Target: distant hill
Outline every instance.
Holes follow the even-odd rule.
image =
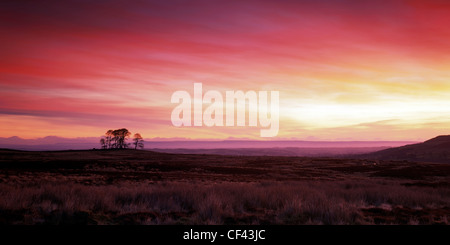
[[[450,163],[450,135],[442,135],[444,136],[439,136],[421,143],[407,145],[399,147],[387,149],[367,154],[361,155],[361,156],[373,159],[386,160],[403,160],[414,161],[427,162],[446,163]]]
[[[159,149],[163,150],[174,149],[179,149],[176,151],[170,151],[176,153],[186,153],[186,151],[195,149],[197,153],[203,154],[246,155],[289,155],[293,156],[304,155],[316,155],[324,153],[328,155],[355,154],[361,154],[371,152],[390,147],[396,147],[417,142],[405,141],[313,141],[291,140],[239,140],[235,139],[231,140],[190,140],[175,138],[169,138],[165,139],[159,138],[153,138],[151,139],[145,139],[145,149]],[[0,137],[0,148],[37,151],[54,150],[79,150],[96,148],[100,147],[99,141],[100,137],[90,137],[66,138],[54,136],[50,136],[34,139],[25,139],[15,136],[11,137],[5,138]],[[264,152],[260,152],[259,149],[264,149]],[[251,153],[248,148],[253,148]],[[270,148],[276,148],[271,151]]]
[[[15,136],[6,138],[0,136],[0,148],[14,149],[19,150],[29,150],[33,151],[48,150],[70,150],[68,149],[76,150],[98,148],[100,147],[99,140],[100,137],[88,137],[70,138],[66,138],[54,136],[47,136],[42,138],[32,139],[25,139]]]
[[[176,148],[172,149],[159,149],[157,148],[151,149],[152,151],[177,154],[202,154],[223,155],[246,156],[289,156],[312,157],[335,157],[352,155],[357,154],[361,154],[373,152],[388,148],[389,147],[321,147],[320,146],[315,148],[311,147],[284,147],[262,148],[225,148],[203,149]]]

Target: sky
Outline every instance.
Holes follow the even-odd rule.
[[[138,132],[145,138],[225,139],[232,138],[270,140],[285,139],[318,140],[424,140],[450,132],[450,2],[443,0],[417,1],[361,1],[351,0],[287,1],[251,0],[247,1],[221,0],[210,1],[206,0],[130,1],[121,0],[15,1],[6,0],[0,3],[0,137],[17,136],[28,139],[48,136],[73,137],[95,137],[104,134],[108,129],[127,128],[133,133]],[[176,105],[170,102],[174,91],[184,90],[193,95],[193,83],[202,83],[204,92],[214,90],[224,94],[228,91],[279,91],[279,131],[277,136],[269,139],[260,137],[260,127],[174,127],[171,121],[171,114]]]

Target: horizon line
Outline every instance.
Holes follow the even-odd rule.
[[[223,139],[205,138],[190,138],[172,137],[168,138],[158,137],[151,138],[144,138],[145,141],[151,141],[155,142],[160,141],[174,141],[178,142],[185,141],[189,141],[206,142],[211,141],[215,142],[234,141],[247,141],[266,142],[293,141],[316,142],[420,142],[428,140],[414,140],[410,139],[404,140],[399,140],[377,139],[372,140],[356,139],[311,139],[289,138],[279,138],[261,139],[241,138],[237,138],[231,137]],[[32,138],[25,138],[18,136],[0,136],[0,139],[9,139],[32,140],[40,140],[48,138],[55,138],[68,140],[87,139],[100,139],[103,135],[97,136],[73,137],[67,137],[52,135],[47,136]]]

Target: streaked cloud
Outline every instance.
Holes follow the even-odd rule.
[[[356,140],[378,139],[384,134],[383,139],[408,140],[426,139],[449,130],[450,101],[448,97],[450,90],[450,4],[444,1],[358,1],[348,0],[330,1],[177,1],[143,1],[131,3],[123,0],[103,1],[68,1],[38,2],[6,1],[2,6],[0,24],[0,137],[18,136],[26,138],[41,137],[51,134],[65,137],[86,136],[96,136],[113,127],[134,128],[146,137],[225,138],[231,137],[258,138],[259,130],[251,128],[174,128],[170,122],[170,113],[174,106],[170,101],[171,94],[177,90],[192,91],[194,82],[202,82],[205,90],[280,90],[280,137],[305,139],[309,137],[324,139],[350,138]]]

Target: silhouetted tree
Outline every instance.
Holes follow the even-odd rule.
[[[138,146],[140,148],[142,149],[144,147],[144,143],[143,143],[144,141],[142,137],[139,133],[135,133],[137,134],[134,134],[133,143],[135,147],[136,150]]]
[[[102,147],[102,149],[123,149],[128,148],[129,144],[126,141],[129,137],[132,134],[125,128],[121,128],[123,129],[111,130],[111,129],[106,132],[104,136],[100,139],[100,143]]]
[[[131,134],[132,133],[127,130],[129,129],[123,128],[122,129],[118,129],[113,131],[112,133],[114,142],[112,146],[117,149],[123,149],[128,148],[128,144],[126,142],[127,139]]]
[[[101,148],[104,149],[108,149],[108,144],[107,146],[106,139],[105,138],[101,138],[100,140]]]
[[[109,129],[111,130],[109,130],[105,133],[106,137],[105,139],[107,147],[107,149],[111,149],[112,147],[113,131],[114,130]]]

